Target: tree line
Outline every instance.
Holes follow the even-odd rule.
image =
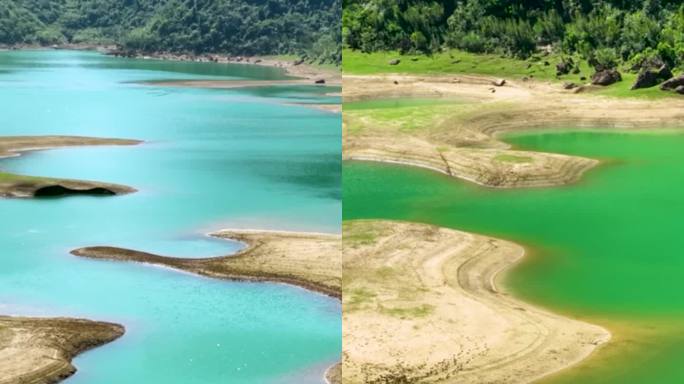
[[[411,52],[431,53],[444,48],[457,48],[476,53],[492,53],[521,58],[527,58],[542,47],[571,55],[578,55],[598,67],[609,67],[619,62],[637,63],[656,59],[666,62],[671,68],[684,66],[684,4],[677,0],[411,0],[343,0],[343,42],[347,47],[368,52],[382,50],[398,50],[404,53]]]
[[[137,52],[218,53],[249,56],[256,55],[295,54],[319,63],[339,63],[341,59],[341,0],[0,0],[0,44],[9,45],[33,44],[48,45],[75,44],[120,45],[123,49]]]

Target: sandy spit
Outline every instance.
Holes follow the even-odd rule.
[[[558,315],[512,297],[495,284],[499,275],[518,262],[524,256],[524,249],[516,244],[484,236],[422,224],[384,221],[351,221],[344,224],[343,263],[344,272],[343,297],[343,358],[342,375],[344,383],[384,383],[391,382],[414,383],[528,383],[577,363],[610,339],[610,333],[601,327]]]
[[[247,244],[247,248],[233,255],[209,258],[188,258],[163,256],[134,250],[104,246],[87,247],[74,250],[71,253],[77,256],[99,259],[139,262],[169,267],[209,277],[231,280],[268,281],[292,284],[340,299],[341,275],[341,239],[340,235],[273,231],[237,230],[223,230],[212,234],[212,236],[240,241]]]

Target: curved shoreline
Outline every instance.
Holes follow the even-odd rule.
[[[0,197],[20,198],[50,196],[61,196],[78,194],[97,195],[121,195],[136,192],[136,189],[122,185],[101,182],[29,176],[0,172]],[[77,146],[136,145],[143,142],[136,140],[74,136],[6,136],[0,138],[0,158],[19,156],[27,152]]]
[[[398,163],[430,169],[483,186],[500,188],[541,187],[565,185],[578,181],[585,172],[598,164],[597,160],[574,156],[541,152],[515,150],[499,139],[502,133],[543,129],[612,127],[616,129],[669,129],[675,126],[684,126],[684,116],[681,112],[682,100],[671,100],[654,102],[639,100],[617,100],[602,96],[572,94],[551,85],[532,81],[521,83],[507,82],[505,86],[493,87],[491,78],[476,76],[414,76],[387,75],[383,76],[344,76],[344,102],[401,97],[451,97],[469,100],[471,104],[457,104],[445,110],[445,115],[431,120],[427,126],[403,130],[397,122],[377,122],[363,112],[349,111],[344,113],[344,159]]]
[[[345,284],[343,288],[343,377],[345,383],[379,383],[388,381],[439,383],[528,383],[578,363],[610,338],[610,333],[603,328],[558,315],[518,300],[500,291],[495,283],[497,277],[517,263],[524,255],[524,249],[516,244],[484,236],[422,224],[374,220],[359,220],[344,223],[344,252]]]
[[[35,318],[0,316],[0,384],[29,383],[56,383],[74,374],[77,370],[70,362],[75,356],[88,350],[110,342],[122,336],[125,332],[124,327],[117,324],[80,319],[64,318]]]
[[[264,281],[284,283],[298,286],[339,299],[341,298],[341,261],[339,257],[341,242],[340,235],[276,231],[242,230],[223,230],[210,234],[215,237],[239,241],[249,245],[244,249],[231,255],[207,258],[188,258],[163,256],[145,252],[122,248],[103,246],[83,247],[71,251],[72,255],[96,259],[138,262],[168,267],[208,277],[236,281]]]
[[[247,244],[246,248],[232,255],[207,258],[183,258],[163,256],[129,249],[101,246],[79,248],[69,252],[76,256],[104,260],[136,262],[166,267],[207,277],[235,281],[277,282],[294,285],[341,300],[342,261],[339,255],[341,251],[341,236],[330,234],[265,230],[243,229],[239,230],[223,230],[209,234],[214,237],[238,241]],[[324,380],[331,384],[339,384],[341,379],[340,364],[336,363],[325,371]]]

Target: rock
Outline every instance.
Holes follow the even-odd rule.
[[[599,71],[594,74],[591,79],[592,84],[597,85],[601,85],[606,86],[622,80],[621,74],[617,70],[613,69],[604,69],[606,70]]]
[[[682,85],[684,85],[684,75],[679,75],[681,76],[674,77],[662,83],[660,87],[661,90],[676,90],[676,88]]]
[[[256,64],[260,63],[263,61],[260,59],[258,59],[253,62]]]
[[[388,62],[389,65],[398,65],[400,63],[400,59],[393,59]]]
[[[667,65],[663,65],[656,69],[650,68],[641,70],[635,82],[630,89],[634,90],[635,89],[652,87],[672,77],[672,74]]]
[[[492,82],[492,84],[496,86],[501,86],[505,85],[506,81],[505,79],[498,79]]]
[[[680,85],[675,88],[675,92],[677,92],[679,94],[684,94],[684,85]]]
[[[576,86],[578,85],[573,82],[566,82],[563,84],[563,88],[567,90],[568,90],[578,87]]]
[[[530,79],[526,76],[522,78],[522,81],[526,82],[527,81]]]
[[[299,59],[294,62],[294,66],[296,66],[300,65],[304,63],[304,59]]]
[[[324,84],[326,83],[325,79],[324,79],[320,78],[322,79],[317,79],[315,80],[315,84]]]
[[[629,70],[633,72],[638,72],[642,70],[653,68],[659,68],[666,64],[664,62],[660,57],[653,57],[649,58],[644,58],[634,64]]]
[[[496,89],[494,88],[489,88],[489,89],[491,93],[495,93],[496,91]]]
[[[395,80],[392,82],[396,85],[398,85],[399,84],[397,80]]]
[[[572,69],[574,65],[572,58],[568,58],[566,59],[562,59],[562,61],[556,65],[557,74],[562,75],[569,74]]]

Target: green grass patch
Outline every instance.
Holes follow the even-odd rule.
[[[519,80],[525,77],[532,79],[556,82],[560,85],[565,82],[573,82],[579,85],[588,84],[594,71],[585,60],[574,58],[575,62],[579,63],[580,72],[556,77],[556,64],[561,61],[561,55],[557,54],[541,55],[536,55],[529,59],[523,60],[491,54],[475,54],[458,50],[451,50],[430,55],[401,55],[395,51],[391,51],[367,53],[345,49],[343,53],[343,61],[342,68],[344,74],[357,74],[361,75],[391,73],[404,74],[467,74],[482,75],[507,79]],[[636,79],[636,74],[621,70],[623,81],[614,84],[590,93],[591,94],[622,98],[637,98],[654,99],[684,97],[673,92],[661,91],[658,86],[635,90],[629,90]],[[388,65],[391,59],[400,59],[400,63],[396,65]]]
[[[431,55],[401,55],[397,52],[393,51],[366,53],[346,49],[343,53],[343,73],[350,74],[400,73],[409,74],[478,74],[496,77],[513,78],[531,77],[544,80],[555,80],[556,72],[555,65],[561,60],[560,55],[537,56],[533,59],[523,60],[489,54],[475,54],[457,50],[451,50]],[[590,72],[589,67],[585,62],[580,64],[581,73],[564,76],[565,81],[578,81],[581,76],[589,76]],[[396,58],[400,59],[399,65],[389,65],[389,61]]]
[[[406,101],[404,105],[393,107],[381,104],[381,108],[372,108],[373,104],[369,102],[357,109],[348,109],[345,103],[344,109],[349,133],[353,134],[361,131],[366,127],[395,129],[404,132],[411,132],[416,130],[433,128],[447,116],[454,117],[462,115],[471,109],[474,104],[463,104],[446,101],[437,103],[431,102],[420,102]]]
[[[375,99],[351,102],[344,103],[343,107],[345,111],[367,110],[374,109],[385,109],[427,106],[460,103],[458,99],[451,98],[445,99],[423,98],[411,98],[403,97],[401,98],[397,98]]]
[[[10,173],[0,172],[0,182],[17,182],[28,181],[33,182],[49,180],[49,178],[38,177],[32,176],[19,175]]]
[[[414,318],[425,317],[429,315],[434,312],[434,306],[426,304],[422,304],[422,305],[414,307],[402,308],[401,307],[395,308],[391,308],[380,306],[380,312],[392,316],[402,318]]]
[[[496,161],[504,162],[517,163],[529,163],[533,161],[533,158],[528,156],[522,156],[505,154],[501,154],[494,157],[495,162]]]
[[[605,87],[595,92],[595,94],[622,98],[626,97],[631,98],[655,99],[670,98],[682,98],[682,95],[680,95],[675,92],[660,90],[659,86],[634,90],[630,89],[637,77],[637,74],[626,72],[621,72],[622,78],[623,80],[614,84]]]
[[[370,232],[355,232],[351,233],[347,232],[344,233],[344,243],[347,245],[357,246],[373,244],[375,241],[377,236],[375,233],[368,231]]]
[[[344,292],[345,310],[351,311],[360,309],[361,305],[372,302],[376,295],[372,292],[363,288],[358,288],[352,290],[348,292]]]

